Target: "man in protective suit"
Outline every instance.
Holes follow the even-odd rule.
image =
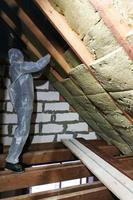
[[[15,130],[14,137],[12,141],[6,161],[5,168],[16,172],[20,172],[24,171],[23,167],[22,166],[19,162],[19,157],[22,152],[24,146],[28,137],[30,128],[31,117],[33,109],[34,90],[33,85],[33,80],[32,73],[37,72],[41,70],[47,66],[50,61],[50,55],[48,54],[40,59],[36,62],[26,62],[24,61],[24,57],[21,51],[17,49],[13,48],[11,49],[10,49],[8,53],[10,65],[9,74],[11,78],[11,84],[9,88],[9,93],[11,100],[11,101],[16,112],[18,117],[18,125],[16,129]]]

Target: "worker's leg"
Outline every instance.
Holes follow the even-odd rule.
[[[27,138],[29,134],[30,128],[32,110],[32,101],[29,105],[29,103],[24,107],[18,110],[17,114],[18,116],[18,126],[15,131],[13,140],[9,150],[9,153],[6,160],[7,162],[12,163],[14,164],[19,162],[19,157],[22,152],[24,146],[26,142]]]

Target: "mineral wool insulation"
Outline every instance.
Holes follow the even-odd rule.
[[[79,36],[89,51],[92,53],[96,60],[90,66],[93,70],[96,78],[88,71],[84,65],[80,64],[78,58],[76,63],[75,57],[69,58],[69,52],[66,52],[67,59],[70,60],[72,67],[74,67],[70,74],[70,78],[63,81],[61,84],[64,88],[72,97],[75,106],[79,104],[80,108],[79,111],[89,124],[89,119],[93,124],[93,129],[102,137],[107,141],[116,145],[123,153],[128,154],[133,152],[133,125],[125,116],[121,109],[125,111],[133,117],[133,62],[129,58],[123,49],[118,43],[110,31],[106,26],[98,13],[88,0],[53,0],[51,2],[58,11],[65,16],[66,20],[70,26]],[[116,9],[128,23],[132,26],[132,21],[133,19],[131,7],[133,3],[129,0],[125,2],[122,0],[113,0],[113,4]],[[133,45],[133,34],[130,34],[130,37],[127,37],[128,41]],[[119,105],[119,108],[113,100],[114,98]]]

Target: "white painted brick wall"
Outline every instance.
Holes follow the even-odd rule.
[[[7,112],[13,112],[13,107],[10,101],[9,103],[8,101],[7,105],[7,109],[6,107]]]
[[[57,137],[57,141],[61,141],[63,139],[72,139],[73,138],[73,134],[58,134]]]
[[[71,106],[61,98],[60,99],[60,95],[50,84],[49,86],[49,82],[44,83],[46,82],[40,80],[36,80],[35,82],[35,86],[37,99],[35,100],[34,107],[34,112],[32,116],[33,121],[31,123],[31,134],[35,134],[33,142],[50,142],[56,139],[59,141],[62,139],[68,139],[74,137],[78,134],[78,137],[82,137],[82,135],[87,138],[93,138],[94,134],[88,134],[88,125],[80,120],[78,113],[70,111]],[[10,101],[9,95],[7,89],[1,89],[0,92],[0,99],[1,111],[5,113],[1,113],[0,132],[2,133],[4,137],[0,134],[0,138],[1,136],[4,143],[5,144],[10,144],[12,138],[10,137],[6,137],[7,133],[9,136],[13,135],[15,129],[17,125],[17,116],[14,112],[13,107]],[[4,88],[9,86],[10,82],[9,79],[6,79]]]
[[[79,114],[77,113],[63,113],[59,114],[56,114],[56,121],[55,119],[56,122],[69,121],[78,121],[79,119]]]
[[[53,141],[55,137],[54,133],[53,135],[40,135],[34,136],[32,143],[40,143],[53,142]]]
[[[67,130],[65,131],[79,132],[81,131],[82,132],[86,131],[87,133],[88,129],[88,125],[84,122],[81,122],[73,124],[68,124],[67,126]]]
[[[69,111],[69,107],[70,107],[68,103],[66,102],[57,102],[53,103],[45,103],[45,111]]]
[[[1,125],[0,128],[0,132],[4,135],[8,135],[8,125]],[[1,135],[1,134],[0,133],[0,135]]]
[[[51,120],[51,114],[42,113],[38,113],[35,120],[35,123],[39,123],[50,122]],[[34,115],[36,114],[32,114]],[[34,117],[35,116],[33,116],[33,117]]]
[[[9,113],[6,113],[2,114],[2,122],[0,123],[5,124],[16,124],[17,122],[17,115],[15,114]]]
[[[61,133],[62,132],[64,128],[63,125],[59,124],[46,124],[44,125],[43,125],[42,129],[42,133]]]
[[[57,92],[52,91],[46,92],[43,91],[43,92],[38,91],[37,94],[37,100],[40,101],[38,100],[45,101],[59,101],[59,93]]]

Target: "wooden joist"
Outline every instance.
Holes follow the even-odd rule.
[[[92,151],[103,159],[107,162],[109,163],[123,173],[127,176],[129,176],[132,180],[133,176],[130,176],[129,173],[131,169],[132,171],[132,169],[131,165],[128,165],[127,166],[127,162],[128,158],[130,161],[131,157],[127,157],[127,158],[126,162],[122,156],[117,156],[117,158],[114,154],[113,156],[113,152],[111,153],[112,152],[108,152],[107,148],[105,152],[105,149],[103,148],[101,148],[95,145],[95,146],[90,142],[89,144],[86,140],[82,139],[81,143],[91,150]],[[131,160],[130,163],[131,164]]]
[[[56,150],[46,150],[40,151],[28,152],[23,155],[23,162],[28,165],[33,165],[47,163],[56,162],[60,162],[71,161],[76,160],[76,157],[67,149],[58,149]],[[0,168],[4,168],[6,156],[8,155],[4,154],[0,156]]]
[[[126,176],[99,156],[97,155],[91,150],[86,147],[76,140],[74,139],[70,139],[72,140],[63,140],[63,143],[78,157],[95,176],[111,191],[116,195],[119,199],[124,200],[128,197],[128,200],[132,200],[133,198],[133,183],[131,179]]]
[[[112,200],[114,199],[111,194],[107,189],[105,186],[102,187],[89,190],[88,189],[86,190],[73,193],[61,195],[59,195],[47,198],[43,198],[43,200],[56,200],[54,199],[63,200],[71,200],[76,199],[74,200],[79,200],[79,197],[82,200],[90,200],[94,199],[101,200],[105,199],[108,200]]]
[[[65,147],[62,143],[58,142],[57,143],[50,144],[52,143],[40,144],[33,144],[31,145],[26,153],[24,153],[22,158],[24,163],[28,165],[33,165],[47,163],[58,162],[73,161],[78,159],[73,155],[69,149]],[[115,156],[113,155],[118,155],[120,154],[119,150],[115,147],[111,145],[107,145],[104,141],[100,140],[94,140],[90,141],[87,141],[88,146],[90,142],[92,144],[95,146],[99,147],[100,150],[103,151],[110,153],[110,155]],[[4,154],[1,154],[0,159],[0,167],[1,169],[4,168],[5,162],[5,158],[6,158],[9,147],[10,146],[5,146],[3,149]],[[79,139],[79,141],[81,140],[82,142],[82,139]]]
[[[27,168],[25,172],[20,174],[12,173],[14,172],[4,171],[0,172],[0,192],[8,191],[18,189],[25,188],[37,185],[52,183],[68,180],[80,178],[92,176],[92,174],[83,164],[79,163],[75,163],[73,164],[59,164],[59,165],[43,167]]]
[[[43,199],[47,199],[51,198],[58,199],[66,199],[66,198],[70,200],[73,196],[75,200],[76,199],[79,199],[79,196],[81,200],[83,199],[84,200],[93,199],[102,200],[102,198],[106,200],[113,200],[112,194],[108,191],[106,187],[105,187],[99,182],[97,181],[92,184],[85,184],[77,186],[73,186],[71,187],[54,190],[32,194],[23,195],[16,197],[8,198],[4,200],[26,200]]]
[[[38,164],[42,162],[46,164],[47,162],[53,165],[39,166],[41,167],[36,166],[35,168],[27,168],[25,173],[19,174],[7,171],[0,171],[0,192],[2,192],[25,188],[30,187],[37,185],[52,183],[68,180],[86,177],[94,176],[91,171],[78,161],[76,157],[71,153],[69,149],[64,146],[61,142],[56,143],[36,144],[31,145],[28,150],[23,156],[23,160],[28,164]],[[124,173],[125,173],[131,178],[133,178],[133,172],[132,168],[133,164],[133,157],[121,157],[118,149],[117,153],[116,148],[111,145],[107,145],[103,140],[89,140],[87,141],[83,139],[77,139],[81,142],[87,147],[91,148],[95,153]],[[51,194],[48,192],[43,192],[43,193],[20,196],[20,199],[29,199],[27,200],[34,199],[39,194],[38,198],[57,198],[57,194],[59,199],[66,198],[71,199],[72,197],[76,199],[77,195],[81,195],[81,199],[85,200],[93,197],[92,195],[98,198],[100,194],[105,196],[102,198],[106,197],[106,192],[99,191],[99,187],[94,188],[93,193],[91,191],[87,191],[86,187],[79,191],[76,187],[70,188],[69,192],[62,192],[65,190],[59,190],[58,193],[54,190]],[[0,158],[4,157],[1,159],[1,163],[4,163],[4,158],[5,154],[1,154]],[[8,147],[4,147],[4,150],[8,151]],[[61,160],[66,164],[61,164]],[[110,154],[107,153],[109,148]],[[65,163],[68,159],[70,162]],[[75,162],[71,162],[73,160]],[[112,199],[112,194],[111,197]]]

